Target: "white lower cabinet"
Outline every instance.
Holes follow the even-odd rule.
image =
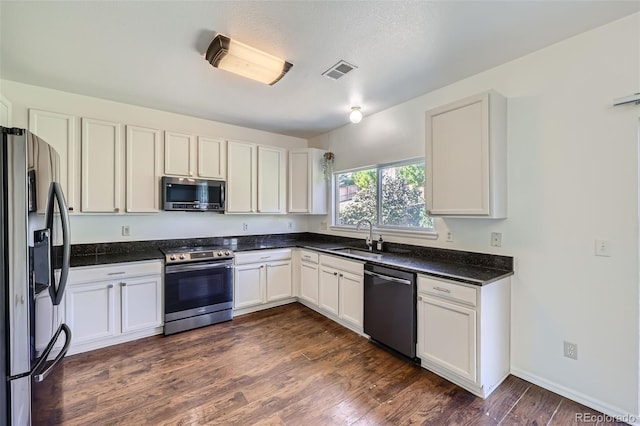
[[[484,286],[475,286],[419,275],[417,308],[418,316],[417,332],[418,336],[417,352],[423,366],[483,398],[487,397],[508,375],[510,368],[510,279],[506,278]]]
[[[236,253],[234,271],[234,310],[243,310],[241,314],[274,306],[284,300],[288,300],[293,296],[292,287],[292,272],[291,249],[278,249],[276,250],[264,250]]]
[[[364,281],[364,263],[326,255],[320,255],[319,262],[318,309],[335,317],[344,325],[357,331],[361,332],[363,327]]]
[[[319,294],[319,277],[318,254],[307,250],[300,250],[300,292],[299,297],[308,303],[317,306],[319,301],[318,298]]]
[[[103,266],[72,268],[69,274],[69,279],[65,294],[65,321],[71,330],[72,342],[69,353],[78,353],[151,335],[162,333],[162,315],[163,311],[162,300],[162,262],[152,261]]]

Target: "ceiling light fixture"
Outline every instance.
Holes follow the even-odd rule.
[[[271,85],[279,81],[289,70],[293,65],[286,61],[242,43],[236,41],[219,33],[212,41],[207,50],[205,57],[214,67],[221,69],[255,80]]]
[[[350,121],[355,124],[359,123],[362,119],[363,115],[361,111],[361,107],[357,106],[353,106],[352,108],[351,106],[351,112],[349,116]]]

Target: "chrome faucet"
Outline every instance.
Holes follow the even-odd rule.
[[[356,230],[360,230],[361,225],[364,223],[368,224],[369,228],[369,236],[366,240],[366,244],[368,248],[369,251],[373,251],[372,229],[372,224],[370,220],[367,219],[363,219],[359,221],[357,225]]]

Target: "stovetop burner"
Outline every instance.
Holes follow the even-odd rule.
[[[160,250],[165,254],[166,263],[169,264],[192,262],[207,260],[225,260],[232,259],[234,255],[233,251],[227,248],[218,246],[206,246],[204,247],[185,247],[165,249]]]

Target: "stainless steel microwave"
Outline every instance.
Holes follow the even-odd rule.
[[[225,208],[225,181],[198,179],[182,177],[172,177],[164,176],[162,179],[163,203],[163,209],[167,211],[208,211],[223,212]]]

